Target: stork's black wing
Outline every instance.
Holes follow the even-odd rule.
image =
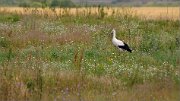
[[[123,46],[118,46],[118,47],[131,53],[132,51],[126,43],[125,42]]]

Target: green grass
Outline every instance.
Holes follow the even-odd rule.
[[[140,19],[135,16],[131,16],[120,14],[116,14],[119,16],[105,16],[101,8],[100,14],[88,16],[60,16],[52,17],[33,15],[18,15],[2,13],[0,15],[0,82],[0,100],[71,100],[100,101],[98,100],[107,101],[112,100],[116,101],[120,99],[124,101],[140,100],[153,101],[179,101],[179,92],[180,74],[179,76],[180,64],[180,40],[179,29],[180,25],[179,21],[163,20],[148,20]],[[123,52],[118,51],[118,49],[112,45],[110,33],[113,27],[117,30],[117,37],[128,43],[133,50],[133,53]]]

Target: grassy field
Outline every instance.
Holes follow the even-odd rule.
[[[12,8],[0,8],[0,92],[0,100],[7,101],[15,100],[44,101],[121,101],[179,101],[180,87],[179,89],[180,79],[180,17],[178,8],[106,8],[101,7],[97,8],[68,8],[60,9]],[[113,27],[117,30],[117,37],[128,43],[133,50],[134,53],[120,52],[112,45],[110,33]],[[153,11],[152,16],[149,12]]]

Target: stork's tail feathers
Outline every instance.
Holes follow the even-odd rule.
[[[132,51],[129,47],[128,44],[124,43],[125,47],[125,51],[126,50],[131,53],[132,53]]]
[[[132,53],[132,50],[131,49],[127,49],[128,52]]]

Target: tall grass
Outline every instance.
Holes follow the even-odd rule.
[[[44,10],[33,9],[32,13],[26,13],[24,14],[16,12],[10,13],[1,9],[0,16],[0,45],[0,100],[61,100],[65,101],[69,100],[86,101],[97,101],[101,100],[106,101],[112,100],[114,101],[121,100],[125,101],[140,100],[153,101],[151,100],[164,101],[179,101],[179,95],[180,71],[180,38],[179,31],[180,24],[178,20],[151,19],[141,18],[139,16],[128,13],[135,13],[134,10],[123,8],[121,13],[119,10],[112,8],[108,8],[114,10],[111,16],[106,11],[107,8],[99,7],[94,14],[91,10],[92,8],[87,8],[81,9],[83,12],[76,8],[76,15],[71,15],[68,8],[57,12],[56,9],[52,9],[54,14],[53,16]],[[112,45],[110,33],[112,28],[116,29],[118,38],[123,40],[131,46],[133,50],[132,54],[125,52],[120,52]],[[23,10],[28,12],[29,8]],[[12,18],[17,20],[8,20]],[[88,12],[85,10],[90,9]]]
[[[89,16],[94,16],[94,15],[99,17],[112,16],[118,16],[126,12],[128,12],[128,14],[135,15],[136,15],[142,18],[151,19],[161,19],[178,20],[179,18],[179,8],[177,7],[168,7],[168,10],[167,7],[104,7],[98,6],[100,7],[86,7],[68,8],[30,8],[12,7],[0,7],[0,11],[2,12],[13,13],[17,13],[21,15],[30,15],[36,13],[42,16],[46,17],[50,17],[67,16],[72,16],[70,15],[76,16],[83,15],[88,17]]]

